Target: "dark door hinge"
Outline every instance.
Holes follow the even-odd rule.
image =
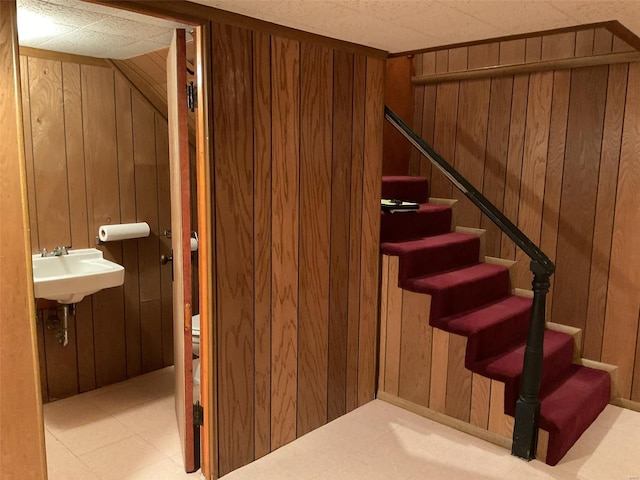
[[[203,426],[204,419],[204,415],[203,408],[199,402],[195,402],[197,403],[193,405],[193,424],[196,426]]]
[[[197,88],[192,80],[187,86],[187,106],[190,111],[193,112],[195,111],[197,100]]]

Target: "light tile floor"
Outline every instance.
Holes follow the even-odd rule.
[[[253,463],[224,476],[224,480],[424,480],[430,479],[519,480],[579,479],[592,480],[640,480],[640,413],[609,406],[555,468],[537,461],[525,462],[511,456],[506,450],[380,401],[376,400],[312,432]],[[199,473],[188,475],[183,473],[180,449],[173,407],[173,370],[169,368],[45,406],[46,439],[50,480],[136,480],[203,479]]]

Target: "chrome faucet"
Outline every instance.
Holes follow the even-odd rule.
[[[68,251],[71,247],[69,246],[56,246],[50,254],[52,256],[58,256],[67,255]]]
[[[50,252],[45,248],[42,249],[40,253],[41,253],[41,257],[49,257],[66,255],[70,252],[67,252],[73,247],[69,246],[57,246]]]

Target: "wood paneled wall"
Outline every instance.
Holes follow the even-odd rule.
[[[634,63],[555,71],[415,87],[414,123],[416,130],[546,252],[557,265],[547,308],[550,320],[583,329],[584,357],[617,365],[621,396],[640,402],[640,367],[638,321],[640,306],[640,257],[635,246],[640,216],[636,192],[639,187],[640,121],[640,64]],[[582,54],[599,54],[629,48],[605,32],[598,30],[534,38],[425,54],[414,57],[416,74],[476,66],[544,60]],[[487,228],[486,254],[516,260],[515,287],[530,288],[529,259],[486,218],[462,198],[457,220],[462,226]],[[431,178],[432,197],[462,197],[449,182],[417,154],[410,161],[410,173]]]
[[[214,23],[212,32],[213,68],[215,239],[218,405],[219,475],[223,475],[279,447],[374,398],[378,285],[379,201],[381,177],[384,61],[330,47]]]
[[[104,224],[146,221],[152,227],[149,238],[110,243],[99,246],[106,258],[125,266],[125,284],[120,287],[108,289],[87,297],[77,304],[77,312],[70,325],[70,344],[65,349],[56,343],[55,330],[46,329],[47,322],[56,314],[55,303],[39,311],[38,335],[42,375],[42,390],[45,401],[69,396],[173,364],[171,265],[160,266],[160,254],[170,255],[172,245],[162,232],[171,230],[167,126],[166,121],[143,99],[135,93],[124,79],[110,68],[39,58],[21,57],[29,206],[31,222],[31,245],[34,253],[43,248],[50,250],[57,245],[70,245],[76,248],[94,247],[98,226]]]
[[[0,293],[2,300],[0,311],[0,475],[5,479],[44,480],[47,475],[42,409],[39,397],[37,349],[35,338],[35,312],[32,298],[33,293],[32,268],[28,261],[29,249],[28,216],[26,192],[26,176],[24,146],[21,129],[22,115],[18,57],[17,15],[15,1],[2,1],[0,6],[0,130]]]

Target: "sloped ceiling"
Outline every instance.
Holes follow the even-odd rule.
[[[640,37],[640,0],[593,1],[577,0],[282,0],[193,0],[198,3],[291,27],[388,51],[392,53],[592,23],[617,20]],[[21,45],[75,54],[121,59],[128,58],[162,48],[169,44],[173,29],[184,25],[76,0],[18,0],[19,37]],[[30,24],[38,27],[29,29]]]

